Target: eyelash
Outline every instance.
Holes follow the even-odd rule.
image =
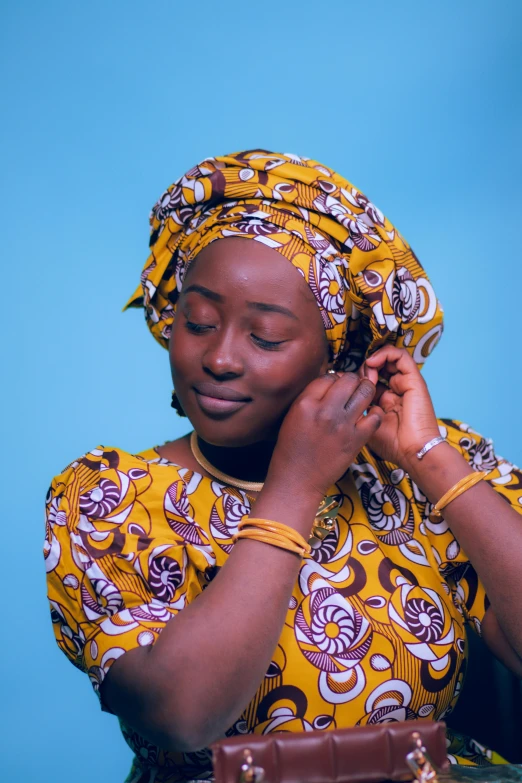
[[[257,345],[258,345],[265,350],[276,350],[286,341],[280,341],[274,342],[265,340],[253,334],[251,336]],[[202,334],[214,327],[194,323],[187,320],[185,324],[188,331],[194,334]]]

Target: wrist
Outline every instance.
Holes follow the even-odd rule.
[[[433,461],[434,454],[437,460],[440,456],[440,450],[445,451],[445,446],[450,446],[441,436],[440,431],[437,429],[420,434],[413,444],[407,449],[400,460],[399,465],[403,469],[410,474],[419,470],[421,463],[426,464]],[[422,453],[423,451],[426,446],[430,446],[426,452]],[[435,444],[430,447],[434,441]],[[423,453],[421,457],[418,456]]]
[[[415,456],[409,463],[407,471],[413,482],[428,496],[433,495],[435,500],[453,484],[472,470],[468,463],[460,453],[449,442],[445,441],[432,448],[421,460]]]
[[[255,517],[287,524],[297,530],[306,538],[310,535],[311,529],[320,504],[325,494],[306,485],[303,481],[292,483],[286,475],[283,482],[277,478],[268,476],[263,488],[252,507],[250,514]]]
[[[272,458],[263,489],[263,495],[269,494],[275,497],[280,496],[286,498],[287,503],[289,495],[292,499],[292,505],[296,502],[305,507],[311,504],[316,509],[324,497],[328,488],[312,480],[307,470],[295,465],[289,465],[288,462],[278,461]]]
[[[325,495],[325,492],[300,479],[293,480],[291,476],[277,477],[272,477],[269,475],[266,480],[256,502],[269,500],[275,503],[284,503],[286,506],[304,511],[305,510],[311,509],[315,512]]]

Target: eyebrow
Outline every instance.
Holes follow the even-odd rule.
[[[294,320],[299,320],[293,312],[284,306],[270,303],[258,302],[247,302],[247,305],[251,308],[263,312],[273,312],[281,314],[291,318]],[[208,299],[220,303],[224,302],[224,297],[216,292],[201,285],[193,284],[182,290],[186,294],[191,292],[198,293]]]

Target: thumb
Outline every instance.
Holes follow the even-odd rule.
[[[362,366],[362,373],[363,377],[369,379],[376,387],[378,380],[379,374],[377,369],[369,366],[365,360]]]

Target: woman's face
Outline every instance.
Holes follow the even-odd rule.
[[[282,419],[293,401],[311,381],[328,368],[328,347],[318,306],[307,284],[291,263],[273,249],[247,238],[227,238],[215,241],[202,250],[189,267],[178,303],[170,343],[170,358],[173,382],[180,402],[198,435],[205,441],[217,446],[236,447],[276,438]]]

